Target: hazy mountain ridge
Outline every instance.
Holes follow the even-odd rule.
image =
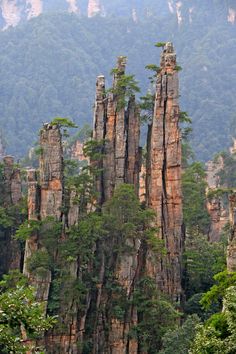
[[[215,12],[206,11],[207,6],[205,2],[195,13],[193,22],[185,21],[180,26],[175,15],[163,12],[162,16],[138,17],[138,24],[130,17],[126,19],[112,16],[102,17],[97,16],[91,19],[73,14],[61,13],[45,14],[6,31],[0,33],[1,52],[0,57],[0,85],[2,89],[0,104],[0,124],[2,135],[7,142],[7,151],[18,156],[23,155],[37,138],[35,132],[43,122],[49,121],[56,116],[70,117],[81,126],[86,122],[92,122],[92,108],[94,96],[96,76],[102,73],[109,79],[109,69],[113,67],[117,55],[128,55],[128,71],[130,67],[139,81],[143,94],[147,90],[149,73],[144,69],[146,65],[152,63],[158,64],[158,50],[153,46],[156,41],[172,40],[176,47],[180,65],[184,68],[180,75],[181,85],[181,109],[187,111],[192,118],[194,131],[193,138],[194,148],[199,158],[208,160],[215,153],[230,145],[230,122],[236,111],[235,97],[236,93],[235,40],[235,25],[226,21],[227,15],[225,4],[214,2]],[[124,0],[114,0],[114,8]],[[154,1],[148,2],[150,8]]]
[[[111,1],[105,0],[57,0],[56,5],[54,0],[1,0],[0,4],[2,29],[6,29],[9,27],[18,25],[23,20],[29,20],[34,17],[36,17],[43,13],[52,12],[63,11],[91,17],[98,15],[104,16],[117,15],[128,17],[132,17],[134,21],[138,21],[140,18],[154,16],[162,17],[171,14],[177,19],[179,26],[185,22],[193,22],[198,12],[205,11],[205,15],[213,16],[217,16],[219,10],[224,14],[225,20],[234,23],[236,19],[236,5],[234,1],[228,0],[224,2],[208,0],[207,2],[188,0],[161,0],[157,1],[153,0],[133,0],[128,2],[124,0],[115,0]]]

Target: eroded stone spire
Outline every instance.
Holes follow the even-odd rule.
[[[41,194],[40,213],[41,219],[51,216],[56,217],[59,221],[61,217],[61,211],[63,196],[63,155],[60,130],[58,126],[49,124],[45,124],[43,128],[40,133],[40,145],[41,149],[40,166],[40,178]]]
[[[147,270],[150,275],[155,278],[159,288],[165,293],[170,295],[174,300],[179,301],[182,292],[181,283],[181,263],[183,236],[182,228],[183,224],[182,202],[181,179],[181,139],[179,125],[179,90],[178,73],[176,69],[176,55],[172,43],[166,43],[161,58],[161,70],[157,78],[154,114],[152,124],[149,131],[148,144],[147,181],[147,205],[156,212],[156,226],[159,228],[158,237],[164,241],[164,245],[166,249],[166,254],[159,263],[151,260],[147,262]]]
[[[123,183],[134,184],[138,195],[140,165],[140,156],[139,141],[140,133],[139,112],[134,96],[130,96],[127,109],[120,101],[121,97],[124,93],[120,92],[117,88],[119,79],[125,74],[126,61],[126,57],[118,57],[116,70],[114,72],[112,92],[105,96],[105,81],[104,76],[97,77],[95,107],[94,118],[94,127],[93,138],[98,141],[103,141],[103,159],[101,167],[102,171],[97,188],[99,195],[103,196],[103,202],[108,200],[112,197],[115,187]]]

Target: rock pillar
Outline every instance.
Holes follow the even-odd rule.
[[[150,259],[147,263],[147,271],[149,275],[155,278],[159,289],[170,296],[174,300],[178,302],[180,299],[182,291],[181,284],[181,264],[183,237],[182,227],[183,223],[181,180],[181,139],[179,125],[179,91],[178,72],[176,66],[176,55],[172,43],[167,43],[164,48],[161,58],[161,70],[157,77],[155,105],[152,125],[149,130],[148,139],[147,188],[147,206],[156,212],[156,218],[155,223],[158,229],[158,236],[163,242],[165,247],[166,253],[158,263]]]

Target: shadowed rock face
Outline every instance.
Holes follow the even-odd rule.
[[[148,143],[147,180],[147,205],[156,212],[156,225],[159,229],[158,237],[163,240],[167,253],[158,264],[154,263],[151,256],[147,262],[147,273],[156,279],[159,288],[165,293],[170,295],[174,300],[179,301],[182,292],[181,285],[181,262],[183,238],[182,224],[183,226],[182,202],[181,179],[181,141],[179,125],[179,92],[178,73],[176,69],[176,55],[172,43],[167,43],[161,56],[161,70],[157,78],[156,92],[154,114],[152,124],[149,130]]]
[[[0,190],[1,206],[5,209],[10,208],[16,206],[21,201],[22,197],[22,186],[20,169],[14,166],[14,160],[12,156],[5,156],[3,159],[3,164],[2,179],[0,182]],[[13,225],[13,227],[4,227],[3,228],[1,224],[0,229],[1,248],[0,255],[1,260],[0,267],[0,274],[6,273],[10,270],[17,269],[21,269],[21,259],[22,255],[19,243],[13,238],[14,234],[16,225]],[[15,215],[17,219],[19,215]]]
[[[231,233],[229,239],[229,243],[227,249],[227,270],[230,272],[235,272],[236,270],[236,193],[233,193],[233,194],[229,196],[229,216],[231,228]]]
[[[45,124],[40,133],[40,145],[41,151],[39,173],[39,182],[38,180],[36,170],[28,170],[28,221],[44,220],[48,217],[53,217],[59,221],[61,220],[63,197],[64,192],[63,179],[63,154],[60,130],[58,126],[47,124]],[[51,281],[51,271],[45,270],[44,274],[31,274],[27,268],[27,262],[34,252],[38,250],[45,250],[36,231],[26,242],[24,264],[24,274],[28,276],[32,284],[36,287],[38,300],[44,302],[46,311]]]

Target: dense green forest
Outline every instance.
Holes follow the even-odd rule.
[[[215,15],[206,12],[203,5],[196,14],[193,23],[186,21],[179,28],[176,19],[172,14],[161,17],[141,17],[136,24],[131,18],[99,17],[89,19],[64,13],[46,14],[0,34],[1,53],[0,58],[0,79],[1,91],[0,114],[1,134],[9,153],[19,156],[25,154],[37,138],[35,132],[42,123],[58,115],[68,117],[81,126],[86,122],[92,123],[95,77],[103,72],[109,81],[109,71],[114,65],[115,57],[122,54],[128,56],[128,70],[132,66],[132,72],[140,82],[142,93],[146,92],[148,85],[146,64],[158,63],[158,50],[152,45],[159,40],[173,40],[177,51],[179,64],[184,68],[180,75],[181,85],[181,102],[182,110],[186,110],[192,118],[194,131],[192,138],[193,146],[198,158],[206,160],[212,157],[214,153],[222,150],[230,144],[230,124],[236,110],[235,103],[236,86],[234,53],[235,43],[235,26],[227,22],[225,13],[220,14],[221,7],[217,3]]]

